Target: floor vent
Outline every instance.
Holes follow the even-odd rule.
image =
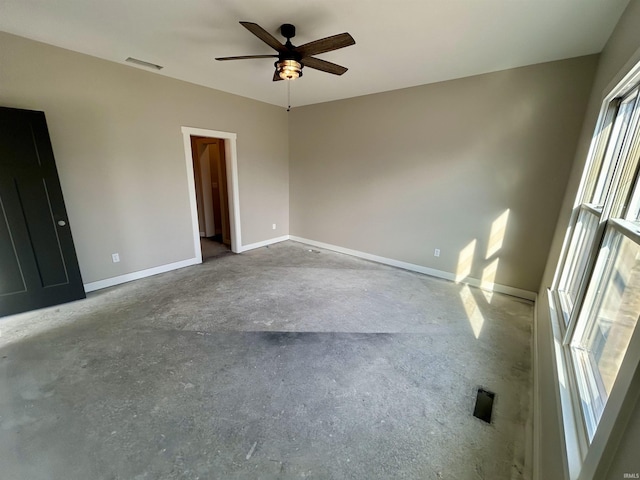
[[[493,404],[495,396],[495,393],[489,391],[481,388],[478,388],[476,402],[473,414],[476,417],[488,423],[491,423]]]

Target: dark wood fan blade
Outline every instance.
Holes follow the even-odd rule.
[[[317,40],[297,47],[293,50],[302,57],[305,57],[335,50],[355,44],[355,41],[349,33],[343,33]]]
[[[327,61],[312,57],[306,57],[301,60],[301,62],[304,66],[310,68],[337,75],[341,75],[345,73],[348,69],[348,68]]]
[[[278,58],[278,55],[252,55],[248,56],[240,56],[224,57],[220,57],[214,59],[220,61],[235,60],[251,59],[268,58]]]
[[[274,72],[273,81],[279,81],[283,80],[279,75],[277,70]]]
[[[274,49],[279,52],[285,52],[289,50],[279,41],[269,33],[256,23],[239,21],[239,23],[264,42],[268,45]]]

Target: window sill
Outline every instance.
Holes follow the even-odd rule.
[[[547,290],[552,331],[558,390],[562,431],[564,436],[565,452],[570,480],[578,479],[582,468],[584,457],[583,453],[586,449],[586,445],[581,441],[578,428],[576,412],[574,407],[568,366],[567,353],[563,346],[563,333],[561,325],[563,321],[562,313],[558,310],[559,300],[556,294],[550,290]]]

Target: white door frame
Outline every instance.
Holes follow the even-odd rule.
[[[237,134],[233,133],[182,126],[181,129],[183,136],[190,206],[191,212],[193,237],[195,253],[198,263],[202,263],[202,257],[197,210],[195,182],[191,145],[191,136],[196,136],[223,139],[225,150],[225,160],[227,172],[227,178],[231,244],[231,251],[239,254],[241,250],[241,238],[239,198],[239,191],[236,142]]]

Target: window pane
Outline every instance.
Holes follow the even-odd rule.
[[[615,188],[617,191],[610,213],[610,217],[623,217],[628,220],[633,221],[637,221],[640,213],[640,186],[638,180],[640,157],[640,100],[638,100],[635,107],[623,149],[621,153],[621,158],[620,163],[624,163],[619,179],[614,180],[616,184]]]
[[[586,295],[584,307],[578,321],[571,345],[583,412],[590,440],[592,438],[619,371],[640,314],[640,245],[611,228],[600,251],[592,280]]]
[[[593,245],[596,234],[599,221],[599,217],[590,211],[583,208],[580,212],[578,218],[572,237],[567,257],[558,288],[558,290],[565,322],[568,323],[574,305],[576,301],[580,284],[586,269],[589,257],[589,253]]]
[[[591,197],[587,202],[597,205],[603,205],[612,179],[615,168],[624,140],[630,121],[637,94],[637,89],[633,94],[624,99],[620,107],[615,120],[608,145],[598,174],[596,184]]]
[[[636,222],[640,221],[640,172],[638,172],[636,179],[636,184],[627,213],[625,217],[628,221]]]

